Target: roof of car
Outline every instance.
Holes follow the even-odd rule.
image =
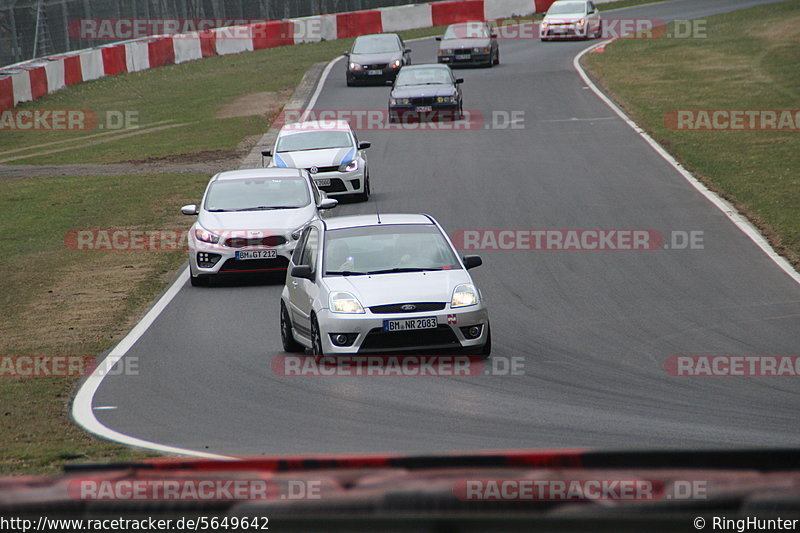
[[[269,178],[290,177],[294,178],[303,176],[303,172],[301,169],[291,168],[268,167],[261,168],[234,170],[225,171],[221,172],[216,175],[216,180],[252,179],[259,178]]]
[[[278,135],[286,135],[310,131],[352,131],[348,121],[340,119],[333,119],[331,120],[314,120],[292,123],[284,125],[281,129]]]
[[[378,214],[363,214],[361,215],[353,215],[329,217],[325,219],[325,225],[328,230],[342,229],[346,228],[379,225]],[[401,224],[432,224],[433,222],[429,216],[424,214],[400,214],[394,213],[386,214],[380,213],[380,225]]]
[[[428,64],[422,64],[406,65],[401,68],[404,70],[414,70],[418,69],[431,68],[450,69],[449,65],[436,63],[430,63]]]

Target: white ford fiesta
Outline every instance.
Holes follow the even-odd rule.
[[[298,169],[261,168],[220,172],[212,177],[206,189],[201,205],[188,205],[181,208],[182,214],[197,215],[197,219],[190,229],[188,236],[189,260],[192,286],[207,285],[210,277],[220,274],[285,271],[302,229],[310,222],[319,218],[320,211],[337,206],[337,201],[326,197],[315,185],[306,171]]]
[[[459,257],[449,238],[432,216],[418,214],[371,214],[336,217],[312,221],[303,232],[290,262],[280,304],[281,335],[284,349],[290,353],[310,349],[315,356],[429,350],[475,353],[487,357],[491,354],[491,337],[488,310],[467,269],[481,265],[479,256]]]

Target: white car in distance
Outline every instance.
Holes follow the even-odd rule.
[[[587,39],[599,37],[602,32],[602,22],[597,8],[591,0],[558,0],[551,5],[540,24],[540,40],[545,41],[556,39],[571,39],[580,38]]]

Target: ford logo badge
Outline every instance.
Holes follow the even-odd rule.
[[[401,305],[401,310],[404,311],[408,312],[413,311],[416,309],[416,306],[411,304],[407,304],[402,306]]]

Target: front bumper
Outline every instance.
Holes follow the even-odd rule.
[[[437,58],[437,63],[446,64],[453,66],[477,66],[491,64],[492,58],[491,52],[486,52],[476,53],[472,52],[466,53],[451,54],[440,54]],[[462,56],[469,56],[468,58]]]
[[[285,272],[288,267],[290,259],[297,242],[293,240],[273,248],[262,247],[251,247],[233,248],[226,246],[201,242],[190,236],[188,253],[191,275],[197,277],[211,276],[221,274],[263,273],[276,272]],[[276,258],[240,260],[236,258],[236,251],[264,250],[272,249],[276,250]],[[213,261],[213,266],[208,265]]]
[[[386,67],[381,69],[367,69],[353,70],[348,68],[346,76],[351,82],[370,83],[374,82],[382,85],[389,81],[394,81],[400,68],[394,68]],[[377,72],[375,71],[380,70],[381,74],[370,74],[370,72]]]
[[[474,306],[450,310],[448,305],[444,310],[426,312],[374,314],[367,308],[365,314],[346,314],[332,313],[327,309],[320,310],[317,317],[321,332],[324,353],[333,355],[342,354],[380,354],[426,350],[431,350],[455,353],[481,348],[487,341],[489,317],[487,309],[480,303]],[[425,317],[436,317],[438,325],[437,329],[422,329],[388,332],[384,331],[384,320],[408,320]],[[347,346],[337,346],[333,341],[331,334],[344,334],[353,341]],[[469,339],[462,330],[477,325],[481,330],[477,337]]]
[[[405,105],[398,104],[389,106],[388,111],[390,119],[394,121],[424,120],[447,119],[457,119],[460,107],[458,103],[452,104],[438,103],[434,103],[427,106],[418,106],[413,104]]]
[[[342,172],[336,171],[313,174],[312,177],[319,189],[323,191],[330,197],[358,194],[364,193],[365,183],[365,170],[362,164],[358,169],[351,172]]]
[[[540,27],[540,39],[564,39],[587,38],[589,30],[589,24],[581,26],[575,23],[573,24],[559,24],[551,25],[546,28]]]

